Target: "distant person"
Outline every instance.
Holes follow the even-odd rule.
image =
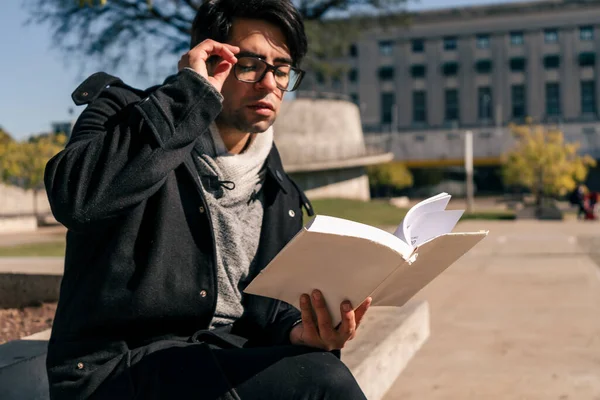
[[[597,218],[596,212],[596,208],[598,201],[598,193],[596,192],[592,192],[590,191],[587,196],[586,212],[586,219],[592,220],[596,220]]]
[[[52,400],[73,399],[263,399],[366,399],[350,371],[340,360],[339,351],[354,335],[371,302],[332,304],[343,320],[336,328],[320,291],[300,296],[301,312],[283,301],[243,294],[244,288],[302,228],[302,206],[311,211],[307,198],[285,173],[273,140],[273,126],[285,92],[296,90],[305,73],[298,67],[308,47],[302,19],[290,0],[208,0],[200,6],[192,27],[191,49],[179,61],[179,72],[157,87],[143,91],[130,88],[116,78],[100,73],[89,78],[73,93],[76,102],[89,104],[77,121],[67,147],[47,164],[45,181],[54,216],[68,228],[64,277],[46,359]]]
[[[585,192],[585,188],[583,184],[578,184],[575,188],[571,194],[570,199],[570,203],[578,207],[577,214],[577,219],[585,219],[586,213]]]

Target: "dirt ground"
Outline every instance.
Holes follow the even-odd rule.
[[[27,307],[20,309],[0,309],[0,344],[39,332],[51,328],[56,309],[56,303],[44,303],[38,306]]]

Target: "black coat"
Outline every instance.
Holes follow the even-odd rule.
[[[192,71],[184,70],[157,87],[142,91],[126,86],[118,79],[102,73],[91,75],[72,95],[77,104],[89,104],[79,118],[66,148],[48,162],[45,183],[52,210],[56,218],[68,228],[64,276],[48,351],[47,365],[53,398],[87,397],[111,374],[123,367],[135,350],[164,339],[190,338],[195,332],[207,329],[215,311],[217,290],[214,234],[191,155],[196,138],[208,132],[208,126],[222,110],[219,94]],[[262,269],[302,227],[302,204],[310,211],[308,200],[284,171],[275,145],[268,156],[263,223],[257,258],[258,270]],[[233,332],[248,339],[254,345],[288,344],[290,327],[299,317],[299,311],[284,302],[246,294],[244,315],[234,324]]]

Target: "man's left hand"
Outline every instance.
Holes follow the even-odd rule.
[[[311,297],[304,293],[300,299],[300,303],[302,322],[294,327],[290,333],[290,340],[292,344],[303,345],[323,349],[328,351],[342,349],[348,341],[353,339],[356,335],[356,331],[363,317],[371,304],[372,299],[369,296],[355,311],[349,301],[345,301],[340,305],[340,309],[342,320],[340,324],[337,328],[333,326],[331,316],[328,310],[323,296],[320,291],[314,290]]]

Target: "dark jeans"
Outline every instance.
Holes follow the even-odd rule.
[[[306,399],[341,400],[366,399],[348,368],[332,353],[301,346],[290,346],[221,349],[199,343],[165,342],[131,359],[131,365],[127,374],[121,374],[103,386],[93,399],[120,399],[131,398],[147,400],[172,399],[224,399],[259,400],[281,399],[285,400]],[[131,395],[122,395],[125,391]]]

